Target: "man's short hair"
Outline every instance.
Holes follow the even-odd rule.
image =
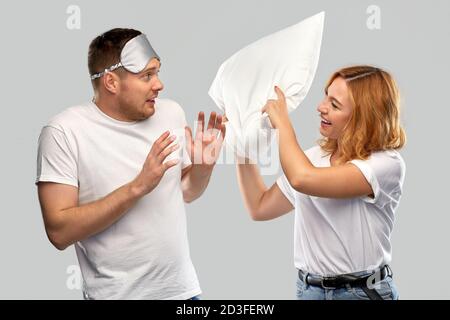
[[[93,39],[89,46],[88,57],[88,67],[90,75],[101,72],[115,64],[120,63],[120,55],[123,48],[128,41],[142,33],[137,30],[125,28],[114,28],[100,35]],[[91,81],[95,89],[97,89],[100,82],[99,78]]]

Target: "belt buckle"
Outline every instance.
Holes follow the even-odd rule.
[[[321,281],[320,282],[323,289],[326,289],[333,290],[338,288],[336,286],[330,287],[332,286],[325,286],[324,284],[324,280],[329,280],[329,278],[322,277]]]

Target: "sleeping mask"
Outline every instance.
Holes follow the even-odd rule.
[[[132,73],[138,73],[144,70],[146,66],[152,58],[160,59],[150,44],[145,34],[141,34],[131,39],[126,43],[121,52],[120,58],[120,62],[110,67],[99,73],[94,74],[90,76],[91,80],[94,80],[103,76],[105,73],[113,71],[121,67]]]

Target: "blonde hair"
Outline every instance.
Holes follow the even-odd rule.
[[[406,135],[400,123],[400,101],[398,89],[394,80],[388,72],[375,67],[362,65],[358,66],[347,67],[337,71],[331,76],[326,85],[326,90],[336,78],[341,77],[346,81],[353,107],[351,116],[338,139],[321,138],[318,143],[324,151],[331,153],[337,151],[339,156],[337,160],[339,164],[345,163],[353,159],[367,159],[372,152],[381,150],[398,149],[404,146],[406,139]]]

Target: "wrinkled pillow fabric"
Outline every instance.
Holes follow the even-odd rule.
[[[267,131],[270,127],[270,122],[266,115],[261,115],[261,110],[268,99],[276,99],[274,85],[278,86],[284,91],[289,112],[293,111],[305,98],[311,86],[317,67],[320,53],[325,13],[321,12],[294,25],[262,38],[238,51],[221,65],[209,90],[209,94],[221,111],[228,117],[226,142],[242,157],[244,156],[257,162],[258,153],[267,152],[269,141]]]

